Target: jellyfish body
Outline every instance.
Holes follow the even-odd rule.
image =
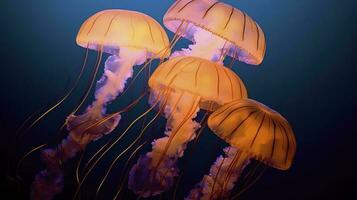
[[[196,57],[188,57],[184,56],[174,58],[164,63],[157,68],[149,80],[149,84],[151,91],[152,99],[160,99],[160,103],[165,109],[165,116],[167,120],[165,136],[156,140],[152,144],[152,151],[140,157],[129,173],[129,188],[142,197],[147,197],[159,194],[167,190],[173,185],[174,179],[178,174],[177,160],[183,156],[187,144],[196,137],[195,132],[201,125],[193,120],[200,109],[212,111],[218,106],[235,99],[246,98],[247,92],[243,83],[237,75],[229,69],[216,63]]]
[[[254,65],[259,65],[263,60],[265,54],[266,48],[265,36],[263,31],[255,21],[245,13],[225,3],[215,0],[181,0],[175,2],[166,13],[164,17],[164,25],[170,30],[180,36],[191,40],[194,44],[189,46],[189,48],[173,53],[174,56],[179,55],[192,55],[216,61],[222,60],[227,55],[246,63]]]
[[[86,112],[79,116],[71,115],[67,118],[67,127],[73,137],[77,142],[81,143],[98,139],[104,134],[110,133],[117,125],[120,119],[120,114],[114,117],[98,126],[93,127],[90,134],[85,134],[83,137],[84,128],[104,118],[105,116],[105,106],[112,101],[124,90],[125,84],[129,78],[133,76],[133,66],[143,64],[148,58],[159,58],[168,56],[170,52],[168,49],[169,44],[167,36],[160,24],[150,17],[142,13],[124,10],[106,10],[95,14],[83,23],[77,37],[77,44],[83,47],[87,47],[94,50],[106,52],[113,55],[108,58],[105,64],[104,74],[97,83],[95,95],[95,101],[87,108]],[[82,139],[88,137],[88,139]]]
[[[82,25],[78,33],[76,41],[79,46],[97,51],[99,56],[98,65],[99,66],[102,53],[105,52],[111,54],[105,63],[104,73],[101,78],[97,83],[95,95],[95,101],[87,108],[85,112],[77,116],[74,113],[67,117],[66,123],[69,134],[56,148],[43,150],[43,159],[48,167],[37,175],[32,186],[32,199],[37,199],[42,196],[42,199],[52,199],[54,195],[61,191],[63,186],[63,173],[61,169],[61,164],[69,159],[74,157],[78,152],[84,149],[87,144],[102,137],[103,135],[108,134],[114,130],[118,124],[121,118],[120,114],[114,114],[110,115],[106,114],[106,105],[115,99],[123,90],[127,81],[133,75],[133,66],[143,64],[146,60],[166,57],[170,54],[168,37],[160,24],[150,17],[142,13],[132,11],[115,9],[117,10],[106,10],[96,13],[85,21]]]
[[[225,149],[225,157],[220,156],[211,167],[209,174],[204,177],[188,195],[187,200],[194,199],[208,200],[223,199],[228,197],[240,175],[251,159],[257,160],[269,166],[282,170],[286,170],[291,166],[296,150],[296,143],[294,134],[288,122],[278,113],[262,104],[250,99],[241,99],[227,104],[215,111],[208,119],[208,126],[216,135],[231,145]]]

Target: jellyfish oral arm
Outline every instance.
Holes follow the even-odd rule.
[[[155,140],[152,144],[152,151],[141,157],[131,170],[129,180],[129,188],[142,197],[147,197],[159,194],[169,189],[174,184],[174,178],[178,176],[179,170],[177,166],[177,160],[183,156],[187,143],[194,139],[196,130],[200,127],[199,123],[193,121],[199,111],[197,97],[186,93],[182,96],[172,95],[165,109],[165,114],[168,119],[165,134],[168,136]]]
[[[133,73],[133,66],[142,64],[146,59],[146,51],[132,48],[121,48],[120,51],[119,56],[115,55],[110,56],[107,60],[105,64],[104,74],[101,79],[97,82],[97,86],[95,96],[96,99],[92,106],[93,109],[101,109],[102,112],[105,113],[104,106],[108,103],[112,101],[124,90],[127,80],[132,77]]]
[[[197,184],[194,189],[191,190],[188,196],[184,200],[194,200],[203,199],[212,200],[223,199],[228,197],[231,190],[233,189],[236,182],[240,176],[245,167],[249,164],[250,160],[247,154],[238,150],[238,149],[231,146],[224,149],[225,157],[219,156],[213,165],[211,166],[209,174],[204,176],[200,183]]]
[[[224,53],[226,49],[227,47],[228,49],[227,41],[203,29],[192,26],[191,29],[196,29],[193,34],[194,40],[194,44],[190,45],[188,49],[183,48],[179,51],[174,52],[171,57],[182,56],[180,55],[193,56],[203,58],[217,62],[222,61],[224,58]]]
[[[114,130],[118,124],[121,118],[119,114],[109,119],[97,126],[93,126],[90,130],[86,130],[87,127],[106,117],[106,105],[116,99],[116,98],[124,89],[127,81],[133,74],[133,66],[142,64],[146,59],[146,51],[132,48],[121,48],[119,55],[113,55],[108,58],[106,62],[103,76],[97,83],[95,95],[95,101],[87,108],[86,112],[79,116],[71,115],[67,118],[67,129],[71,131],[70,135],[79,143],[84,144],[102,137],[103,135],[108,134]],[[86,135],[82,134],[86,131]]]

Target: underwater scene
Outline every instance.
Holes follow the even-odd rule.
[[[15,1],[1,1],[0,21],[1,81],[3,88],[0,101],[1,155],[3,159],[1,166],[1,180],[4,184],[4,199],[58,200],[67,199],[85,200],[90,199],[208,200],[241,199],[349,199],[356,182],[357,156],[353,155],[356,130],[357,71],[355,64],[357,21],[352,9],[357,3],[351,0],[340,2],[330,0],[302,1],[234,0],[169,0],[39,1]]]

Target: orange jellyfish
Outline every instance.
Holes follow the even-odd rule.
[[[247,92],[243,83],[237,75],[229,69],[217,63],[204,59],[196,57],[184,57],[173,58],[164,63],[157,68],[149,80],[149,86],[151,90],[151,102],[160,101],[160,105],[164,108],[164,113],[167,120],[165,136],[152,142],[152,151],[140,157],[137,162],[131,169],[129,175],[129,188],[141,197],[147,197],[159,194],[167,190],[173,185],[174,179],[178,174],[177,160],[183,156],[187,144],[196,137],[196,131],[202,125],[194,120],[200,109],[211,111],[215,110],[218,106],[234,100],[247,97]]]
[[[266,48],[265,36],[263,31],[255,21],[245,13],[225,3],[215,0],[178,0],[168,10],[164,17],[164,25],[177,36],[186,38],[192,41],[194,45],[190,45],[188,49],[183,49],[180,51],[174,52],[172,56],[183,55],[188,55],[200,57],[215,61],[222,61],[227,55],[232,57],[233,61],[237,59],[248,64],[259,65],[263,60],[265,54]]]
[[[92,133],[85,136],[82,133],[84,128],[105,117],[105,105],[112,101],[124,90],[125,84],[128,78],[132,77],[133,71],[133,66],[143,64],[147,59],[167,57],[170,54],[168,38],[160,24],[149,16],[138,12],[123,10],[107,10],[97,13],[84,22],[77,36],[77,42],[80,46],[112,54],[107,60],[105,64],[104,74],[97,84],[95,95],[95,101],[87,109],[85,113],[79,116],[72,115],[67,118],[67,124],[72,136],[78,140],[77,142],[82,142],[87,143],[86,140],[90,141],[98,138],[114,129],[120,119],[120,115],[107,121],[99,126],[95,127],[96,130],[91,130]]]
[[[124,89],[126,82],[133,74],[133,66],[142,64],[149,59],[149,63],[153,59],[167,57],[170,53],[168,37],[159,23],[149,16],[142,13],[132,11],[115,9],[117,10],[105,10],[97,13],[87,19],[82,25],[76,39],[78,45],[98,52],[95,74],[101,62],[103,52],[110,54],[105,63],[104,73],[99,81],[97,82],[94,102],[88,106],[85,112],[78,116],[73,113],[66,120],[67,129],[70,131],[69,135],[57,148],[44,150],[43,157],[48,169],[41,171],[36,177],[32,189],[32,199],[52,199],[54,195],[62,190],[63,184],[63,175],[60,164],[75,156],[79,151],[83,150],[88,143],[98,139],[114,130],[118,124],[121,117],[119,113],[114,115],[107,119],[106,109],[106,105],[113,101]],[[104,121],[94,126],[98,121]]]
[[[244,169],[253,158],[269,166],[282,170],[287,170],[291,166],[296,150],[296,143],[294,134],[288,122],[285,118],[275,111],[260,103],[249,99],[241,99],[227,104],[221,107],[209,116],[208,125],[213,132],[219,137],[231,145],[224,149],[225,156],[218,157],[216,161],[211,167],[210,171],[195,188],[191,190],[186,200],[195,200],[202,199],[207,200],[224,199],[228,197],[236,182]]]

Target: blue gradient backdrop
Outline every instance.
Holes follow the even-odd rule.
[[[265,32],[267,40],[267,52],[265,60],[261,67],[256,68],[240,63],[236,64],[235,70],[246,83],[250,96],[278,110],[291,122],[296,135],[298,146],[295,162],[289,171],[282,172],[269,168],[261,180],[250,190],[242,195],[241,199],[334,199],[346,199],[356,185],[356,137],[357,87],[356,52],[357,20],[354,12],[357,7],[356,0],[224,0],[229,3],[245,11],[257,21]],[[85,78],[76,94],[65,103],[62,108],[53,113],[37,127],[27,135],[15,152],[10,143],[13,139],[15,130],[27,116],[37,109],[57,98],[74,80],[82,62],[83,50],[75,44],[75,37],[82,22],[92,14],[103,9],[116,8],[131,9],[149,14],[160,22],[165,12],[174,0],[100,0],[61,0],[53,1],[33,0],[29,1],[9,0],[1,0],[0,5],[0,95],[0,124],[2,163],[2,174],[8,175],[10,166],[5,163],[14,161],[16,154],[24,152],[33,146],[50,140],[55,137],[56,131],[85,88]],[[199,150],[193,155],[197,157],[186,174],[190,184],[198,181],[207,170],[224,145],[208,132],[201,141]],[[43,167],[37,154],[27,160],[21,173],[24,178],[21,189],[16,191],[11,183],[8,191],[19,198],[27,195],[28,189],[35,172]],[[113,104],[113,110],[135,98],[144,82],[142,81],[126,98]],[[67,181],[65,193],[61,198],[70,197],[73,192],[73,181]],[[176,48],[189,44],[183,40]],[[91,54],[90,63],[94,63],[95,54]],[[132,115],[138,114],[143,109],[137,109]],[[214,153],[201,155],[208,150]],[[188,192],[182,191],[180,198]],[[140,106],[145,107],[147,103],[143,102]],[[84,77],[90,76],[88,71]],[[3,175],[1,180],[7,180]]]

